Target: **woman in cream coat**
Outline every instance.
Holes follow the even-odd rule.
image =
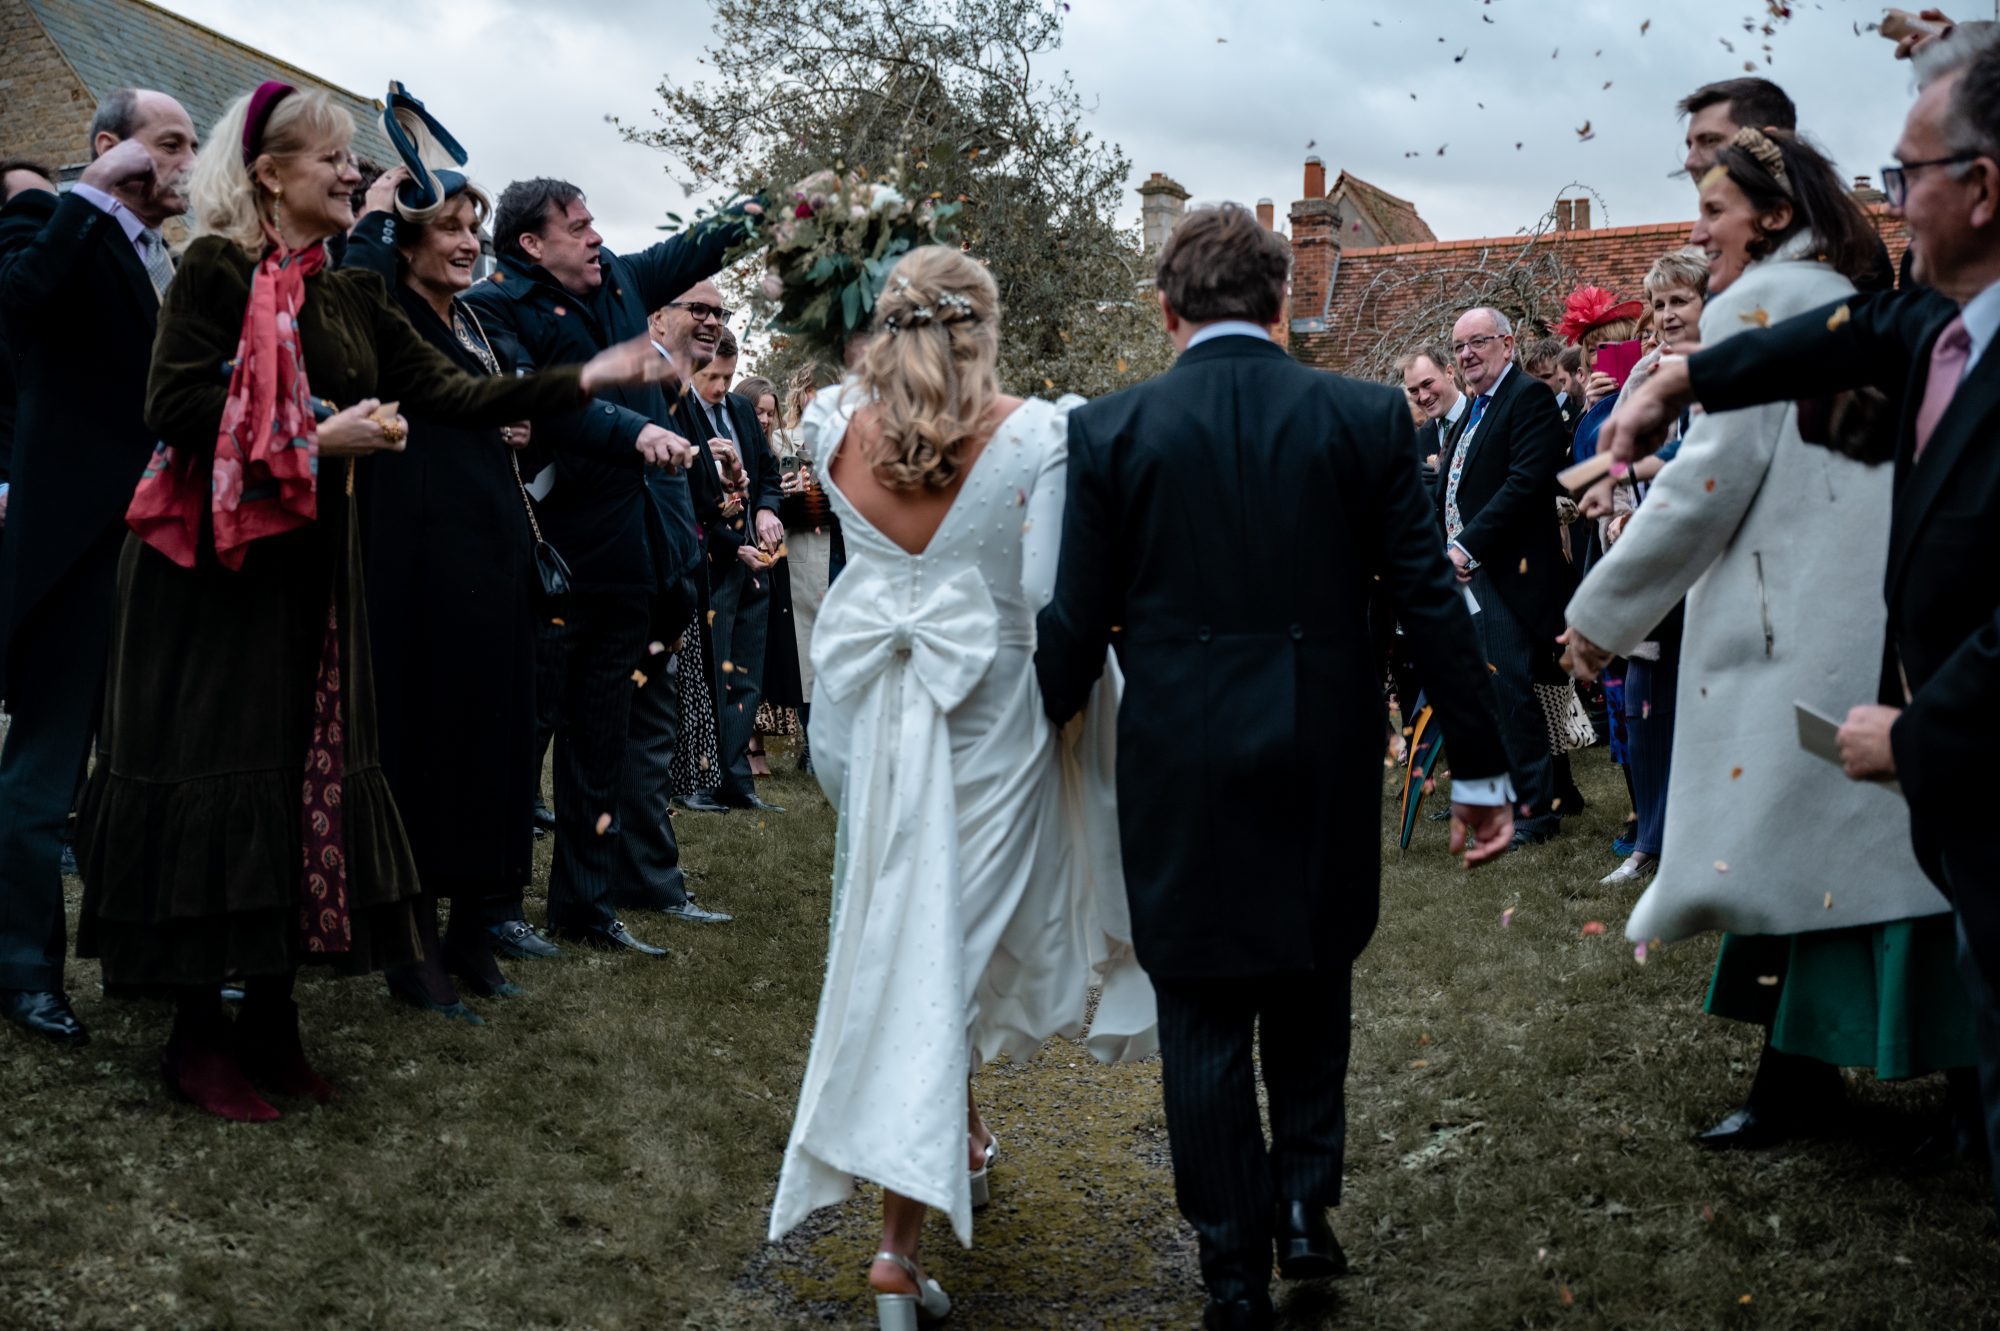
[[[1567,609],[1573,657],[1588,666],[1603,652],[1630,653],[1685,594],[1686,622],[1661,869],[1626,926],[1634,942],[1674,941],[1710,929],[1726,930],[1706,1010],[1767,1027],[1766,1047],[1746,1104],[1699,1138],[1706,1146],[1758,1148],[1797,1134],[1840,1088],[1839,1066],[1868,1066],[1887,1079],[1972,1063],[1969,1008],[1951,979],[1951,916],[1909,851],[1906,804],[1891,790],[1847,781],[1839,768],[1799,748],[1794,701],[1835,714],[1876,692],[1886,611],[1878,593],[1887,552],[1892,476],[1802,442],[1794,403],[1699,417],[1618,542],[1587,578]],[[1709,255],[1710,291],[1700,324],[1704,345],[1843,298],[1873,258],[1873,236],[1827,160],[1791,134],[1743,129],[1704,181],[1693,242]]]

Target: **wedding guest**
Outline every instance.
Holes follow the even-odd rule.
[[[798,726],[798,713],[805,703],[796,635],[789,546],[780,544],[781,555],[772,566],[763,695],[747,753],[753,779],[771,776],[763,740],[765,735],[790,735]],[[751,404],[754,417],[767,442],[771,463],[779,469],[781,522],[787,476],[776,441],[779,411],[777,386],[769,379],[755,375],[738,380],[731,393]]]
[[[2000,1204],[2000,913],[1981,820],[1967,818],[1957,793],[1974,787],[2000,738],[2000,657],[1993,645],[2000,604],[1991,579],[1965,577],[1982,559],[2000,499],[1987,442],[2000,428],[2000,412],[1990,392],[2000,290],[2000,226],[1990,202],[2000,187],[2000,56],[1989,50],[1932,78],[1909,113],[1883,188],[1910,226],[1916,283],[1911,289],[1825,305],[1763,331],[1754,329],[1685,361],[1666,363],[1611,427],[1613,458],[1630,458],[1695,401],[1716,413],[1868,385],[1901,390],[1917,408],[1903,414],[1892,451],[1898,508],[1932,515],[1924,523],[1892,526],[1887,551],[1887,642],[1877,704],[1852,707],[1838,735],[1847,773],[1859,781],[1897,780],[1907,800],[1912,840],[1925,872],[1956,906],[1959,971],[1974,1008],[1989,1160]],[[1955,520],[1937,508],[1949,495]],[[1858,788],[1859,795],[1879,801],[1883,792]],[[1912,983],[1936,979],[1912,969]],[[1869,693],[1864,679],[1850,698]]]
[[[7,346],[4,316],[0,316],[0,532],[4,531],[7,500],[11,483],[11,471],[18,397],[14,357]],[[55,196],[54,169],[30,159],[14,157],[0,160],[0,208],[19,194],[32,190]],[[0,680],[4,680],[4,669],[0,669]]]
[[[728,808],[784,812],[757,796],[746,753],[763,693],[773,588],[778,577],[776,552],[784,541],[784,527],[778,515],[781,497],[777,462],[747,401],[729,391],[739,354],[735,337],[724,327],[713,362],[695,376],[690,411],[707,430],[709,441],[724,440],[732,447],[742,473],[737,512],[705,528],[709,559],[713,648],[718,660],[721,782],[713,797]]]
[[[556,842],[548,888],[551,932],[593,946],[661,957],[665,950],[639,941],[617,917],[611,892],[622,828],[614,815],[619,807],[638,670],[644,674],[655,619],[682,620],[684,615],[656,613],[658,602],[685,601],[701,557],[686,477],[637,471],[592,460],[566,436],[609,438],[661,447],[676,443],[666,394],[651,384],[614,394],[585,411],[538,423],[539,442],[556,450],[554,486],[538,507],[544,533],[571,568],[573,591],[562,615],[549,617],[538,659],[538,705],[553,717]],[[509,184],[498,201],[493,229],[499,267],[464,296],[490,337],[511,340],[521,362],[541,368],[583,362],[608,345],[649,335],[649,315],[719,268],[725,254],[743,235],[757,205],[747,204],[629,257],[606,249],[582,190],[568,181],[538,178]]]
[[[1572,410],[1562,379],[1561,356],[1566,344],[1560,337],[1537,338],[1527,346],[1523,359],[1523,367],[1530,376],[1541,381],[1553,391],[1566,428],[1573,431],[1579,412]]]
[[[102,705],[126,506],[156,441],[143,409],[160,299],[175,270],[159,228],[188,209],[185,174],[195,159],[197,136],[185,108],[165,93],[119,88],[98,107],[88,130],[89,163],[67,196],[15,167],[0,224],[0,327],[13,354],[18,396],[4,540],[0,540],[0,662],[12,724],[0,753],[0,1013],[30,1035],[73,1046],[88,1040],[63,988],[66,932],[61,871],[64,830],[88,760]]]
[[[1794,701],[1829,707],[1872,690],[1884,612],[1872,593],[1889,545],[1891,474],[1805,447],[1789,403],[1701,415],[1618,540],[1568,607],[1572,653],[1588,670],[1612,650],[1629,656],[1686,597],[1681,679],[1693,687],[1678,694],[1665,834],[1668,856],[1627,923],[1634,941],[1677,940],[1708,928],[1726,928],[1706,1006],[1711,1013],[1764,1026],[1765,1048],[1744,1105],[1697,1138],[1707,1147],[1761,1148],[1822,1125],[1841,1092],[1840,1066],[1867,1066],[1885,1080],[1969,1065],[1974,1050],[1964,991],[1949,982],[1954,939],[1947,907],[1906,852],[1908,811],[1888,793],[1855,786],[1797,744]],[[1873,264],[1872,228],[1827,160],[1805,140],[1782,131],[1742,130],[1719,152],[1703,187],[1692,242],[1709,256],[1701,341],[1713,346],[1755,325],[1846,299]]]
[[[1454,327],[1452,353],[1474,402],[1443,463],[1437,517],[1458,579],[1480,609],[1474,618],[1499,696],[1499,713],[1519,802],[1528,808],[1512,833],[1518,845],[1546,841],[1557,834],[1559,793],[1547,719],[1532,686],[1564,682],[1553,645],[1561,627],[1561,607],[1574,581],[1555,518],[1556,478],[1568,454],[1568,438],[1549,388],[1516,369],[1513,328],[1505,314],[1493,308],[1475,308],[1460,316]]]
[[[1426,487],[1435,497],[1441,461],[1471,405],[1458,386],[1450,356],[1441,349],[1426,348],[1407,353],[1395,363],[1407,400],[1422,414],[1427,425],[1417,428],[1417,456]]]
[[[800,767],[812,771],[809,735],[814,676],[810,650],[814,627],[832,575],[837,519],[816,474],[817,462],[804,447],[799,424],[818,393],[838,382],[836,371],[819,361],[808,361],[795,369],[787,382],[782,423],[772,431],[772,445],[780,460],[781,493],[780,516],[785,526],[792,598],[796,653],[800,677]]]
[[[489,426],[574,407],[583,392],[653,376],[657,359],[644,345],[615,347],[587,365],[528,378],[465,375],[415,333],[374,273],[328,269],[324,242],[351,225],[353,119],[325,93],[271,81],[229,105],[190,180],[194,237],[168,290],[154,347],[144,418],[162,441],[130,501],[112,639],[104,740],[80,813],[79,854],[85,887],[78,955],[100,957],[107,987],[165,989],[178,1003],[162,1069],[169,1087],[208,1112],[247,1122],[278,1117],[251,1084],[326,1103],[334,1091],[306,1062],[291,992],[297,968],[310,960],[360,972],[421,959],[412,909],[422,893],[407,839],[379,764],[374,672],[351,484],[355,458],[402,446],[407,426],[394,404],[439,421]],[[224,977],[242,977],[245,999],[233,1034],[217,996]],[[315,425],[313,401],[344,405]]]
[[[1352,967],[1376,926],[1383,713],[1367,654],[1365,620],[1375,573],[1390,582],[1453,747],[1454,852],[1475,832],[1469,866],[1505,853],[1512,840],[1506,752],[1493,715],[1493,686],[1408,453],[1407,409],[1391,390],[1301,368],[1265,332],[1283,313],[1290,249],[1240,206],[1190,211],[1161,250],[1157,280],[1165,327],[1180,356],[1167,374],[1073,411],[1068,424],[1068,491],[1055,597],[1039,616],[1036,665],[1050,719],[1063,724],[1080,708],[1114,648],[1128,689],[1117,719],[1118,820],[1135,947],[1157,993],[1164,1097],[1178,1204],[1197,1234],[1211,1330],[1272,1326],[1271,1265],[1287,1280],[1337,1275],[1346,1262],[1326,1215],[1342,1196]],[[1269,780],[1285,798],[1234,806],[1226,821],[1205,813],[1240,789],[1244,772]],[[1289,567],[1283,578],[1235,578],[1233,552],[1256,547]],[[1222,875],[1232,884],[1229,910],[1211,909],[1202,886]],[[1271,1107],[1269,1144],[1259,1110],[1258,1066]],[[1514,375],[1540,395],[1554,434],[1553,404],[1543,386]],[[1272,495],[1316,495],[1315,504],[1260,502]],[[1328,524],[1356,534],[1356,542],[1324,540]],[[1552,496],[1538,496],[1545,528]]]
[[[537,524],[516,454],[533,436],[529,421],[474,427],[432,418],[408,412],[416,447],[357,468],[356,495],[372,644],[382,766],[408,836],[425,897],[415,908],[423,960],[388,972],[390,992],[415,1006],[478,1025],[481,1019],[461,1001],[453,976],[484,998],[518,994],[495,961],[491,926],[519,918],[523,889],[532,874],[531,804],[541,778],[533,729],[537,575],[534,558]],[[396,199],[410,172],[399,167],[379,174],[365,195],[366,211],[351,231],[341,267],[373,271],[387,282],[392,302],[429,346],[469,376],[512,376],[517,369],[509,343],[491,341],[460,296],[470,287],[492,201],[456,170],[438,173],[447,196],[442,210],[422,222],[408,221]],[[451,902],[449,934],[438,937],[438,905]]]
[[[1634,651],[1624,674],[1624,719],[1629,737],[1629,770],[1637,822],[1632,853],[1599,884],[1612,887],[1636,884],[1656,869],[1662,853],[1685,605],[1681,601]],[[1708,283],[1707,259],[1700,250],[1690,247],[1664,255],[1649,270],[1643,284],[1664,346],[1696,341]],[[1620,535],[1662,466],[1677,454],[1682,423],[1676,422],[1674,439],[1621,481],[1606,480],[1613,488],[1604,534],[1606,548]],[[1634,392],[1659,364],[1662,353],[1658,346],[1639,361],[1621,393]]]

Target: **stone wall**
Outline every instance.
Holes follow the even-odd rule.
[[[59,169],[87,161],[87,129],[95,107],[94,100],[23,0],[0,0],[0,156],[27,156]]]

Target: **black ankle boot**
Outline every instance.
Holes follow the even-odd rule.
[[[1697,1135],[1694,1141],[1711,1149],[1765,1149],[1803,1135],[1837,1107],[1844,1096],[1844,1084],[1839,1069],[1811,1057],[1787,1054],[1771,1045],[1767,1039],[1745,1104],[1711,1128]]]

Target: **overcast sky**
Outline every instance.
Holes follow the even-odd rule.
[[[1097,132],[1125,146],[1137,184],[1154,170],[1174,176],[1198,199],[1273,197],[1281,215],[1298,196],[1307,152],[1411,200],[1441,239],[1511,234],[1543,213],[1561,188],[1578,181],[1598,192],[1597,225],[1623,225],[1691,218],[1692,186],[1673,174],[1682,154],[1673,103],[1700,83],[1742,74],[1749,60],[1799,102],[1802,123],[1850,174],[1875,175],[1890,155],[1913,85],[1879,36],[1853,31],[1881,14],[1881,5],[1840,0],[1798,3],[1790,20],[1770,20],[1762,0],[1404,0],[1397,4],[1328,0],[1071,0],[1066,45],[1041,63],[1072,74]],[[684,82],[714,71],[696,62],[714,39],[702,0],[596,0],[568,7],[536,0],[165,0],[168,7],[352,89],[379,98],[389,78],[401,77],[469,149],[474,177],[494,188],[529,174],[564,175],[585,188],[613,249],[632,249],[657,238],[656,223],[684,202],[660,155],[622,142],[606,116],[651,121],[662,77]],[[1120,210],[1136,222],[1137,195],[1126,194]],[[1776,33],[1745,32],[1745,18]]]

